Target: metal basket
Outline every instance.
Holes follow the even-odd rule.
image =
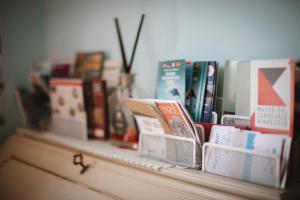
[[[139,155],[145,157],[151,158],[162,161],[165,161],[179,166],[193,168],[199,168],[201,163],[201,156],[202,154],[201,149],[201,145],[197,143],[194,139],[190,138],[181,137],[172,135],[163,135],[145,134],[141,133],[139,140]]]
[[[264,154],[256,152],[252,150],[245,149],[228,146],[221,145],[210,143],[204,143],[203,147],[202,156],[202,171],[220,175],[238,179],[245,181],[261,184],[273,187],[279,188],[280,184],[280,158],[273,154]]]

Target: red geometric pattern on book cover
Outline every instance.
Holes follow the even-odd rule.
[[[278,94],[274,89],[272,85],[268,80],[264,74],[261,70],[259,70],[258,75],[258,105],[267,105],[282,106],[286,106],[285,104]]]

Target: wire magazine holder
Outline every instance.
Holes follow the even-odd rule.
[[[199,168],[201,163],[201,147],[194,139],[190,138],[186,138],[173,135],[161,135],[147,134],[141,133],[139,140],[139,155],[145,157],[167,162],[176,165],[183,167],[194,168]]]
[[[247,116],[233,115],[226,114],[222,116],[221,120],[221,124],[231,126],[236,126],[241,127],[247,129],[251,128],[250,127],[250,117]]]
[[[202,157],[202,145],[204,141],[204,135],[205,135],[203,126],[198,124],[196,126],[198,138],[200,139],[200,143],[195,139],[168,134],[160,135],[162,134],[153,134],[145,133],[141,132],[139,138],[139,146],[138,150],[140,156],[146,157],[170,163],[178,166],[190,168],[196,168],[196,169],[201,167]],[[212,123],[217,123],[217,119],[218,117],[216,112],[213,112]]]
[[[269,186],[272,187],[279,188],[280,184],[280,157],[273,154],[264,154],[256,152],[252,150],[245,149],[221,145],[210,143],[204,143],[202,151],[202,171],[237,179]]]

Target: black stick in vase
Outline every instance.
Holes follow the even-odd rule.
[[[125,73],[130,73],[132,66],[138,42],[142,26],[144,20],[145,14],[143,14],[141,18],[138,30],[135,41],[132,54],[131,57],[129,65],[127,65],[127,62],[126,55],[125,51],[121,34],[120,26],[119,25],[118,18],[115,18],[115,23],[118,35],[119,45],[120,45],[122,57],[124,69]]]
[[[144,20],[145,14],[143,14],[140,21],[139,27],[136,38],[134,45],[134,46],[131,58],[130,63],[128,67],[129,67],[129,73],[131,70],[132,66],[136,50],[137,45],[139,38],[142,26]]]
[[[123,65],[125,73],[130,73],[128,72],[127,61],[125,51],[123,44],[122,35],[121,37],[121,32],[118,20],[118,18],[113,19],[115,20],[115,23],[117,31],[119,43],[121,50],[122,57],[123,63]]]

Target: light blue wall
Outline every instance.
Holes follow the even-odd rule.
[[[113,18],[118,15],[128,56],[130,55],[139,20],[142,13],[146,14],[145,21],[132,70],[138,74],[137,83],[151,98],[154,93],[158,61],[179,58],[184,58],[192,60],[206,60],[210,59],[217,60],[222,67],[225,59],[259,59],[293,57],[300,57],[300,0],[294,0],[159,0],[40,0],[15,1],[5,0],[5,21],[4,27],[6,36],[5,45],[6,52],[5,59],[5,79],[9,85],[6,94],[7,111],[6,115],[9,120],[7,130],[11,131],[18,123],[12,95],[12,91],[16,84],[26,84],[28,68],[33,60],[45,56],[51,58],[61,55],[69,55],[79,51],[104,50],[113,58],[121,58]]]
[[[82,50],[90,50],[103,49],[115,58],[121,58],[113,21],[113,17],[119,16],[122,31],[128,56],[130,55],[133,43],[141,13],[145,13],[146,17],[139,44],[133,69],[137,73],[138,84],[152,97],[154,93],[157,67],[159,60],[182,58],[194,60],[218,60],[222,68],[225,59],[260,59],[294,57],[300,57],[300,0],[294,0],[167,0],[163,1],[155,0],[84,0],[46,0],[46,52],[49,57],[67,53],[72,53]]]
[[[4,38],[3,42],[4,64],[3,75],[5,86],[6,86],[4,96],[4,108],[5,126],[0,127],[0,142],[2,142],[9,134],[14,132],[16,127],[20,124],[19,114],[17,108],[14,94],[14,90],[18,85],[29,86],[28,78],[28,74],[33,61],[36,60],[45,58],[45,43],[44,20],[44,3],[39,0],[3,0],[2,8],[3,14],[3,18]]]

